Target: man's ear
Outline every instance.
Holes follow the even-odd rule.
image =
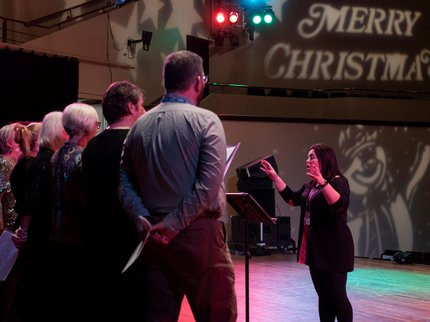
[[[130,101],[129,101],[127,105],[127,106],[129,113],[130,114],[134,114],[132,113],[136,111],[136,108],[134,104]]]
[[[198,94],[202,89],[203,83],[201,79],[199,78],[201,77],[196,77],[194,84],[194,89]]]

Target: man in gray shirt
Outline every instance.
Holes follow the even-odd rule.
[[[226,158],[226,143],[224,129],[218,116],[212,112],[198,107],[207,79],[203,72],[202,58],[190,51],[179,51],[169,55],[164,62],[163,75],[165,94],[160,104],[141,117],[131,129],[125,142],[121,164],[119,194],[122,205],[136,225],[143,239],[148,231],[148,221],[153,225],[149,232],[149,239],[143,251],[148,284],[148,321],[177,321],[183,297],[187,297],[196,321],[236,321],[237,313],[234,285],[234,271],[226,239],[226,230],[221,220],[226,204],[223,176]]]

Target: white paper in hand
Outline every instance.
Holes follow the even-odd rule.
[[[133,252],[124,268],[123,267],[122,273],[123,273],[137,260],[141,253],[150,235],[149,230],[150,229],[152,225],[150,224],[146,218],[143,218],[144,222],[145,220],[145,225],[147,225],[147,228],[145,228],[149,231],[146,234],[145,238],[139,243]]]
[[[18,250],[15,245],[11,238],[12,238],[13,233],[7,230],[4,230],[0,237],[0,281],[4,281],[6,279],[14,264],[18,255]]]

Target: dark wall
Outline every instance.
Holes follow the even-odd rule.
[[[0,50],[0,96],[2,100],[0,107],[0,126],[15,121],[40,121],[46,113],[55,110],[63,110],[65,106],[77,100],[78,96],[78,88],[79,64],[78,60],[65,57],[42,55],[30,52],[5,48]]]

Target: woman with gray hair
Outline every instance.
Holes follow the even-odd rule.
[[[68,140],[69,136],[64,129],[62,122],[62,112],[58,111],[47,113],[43,119],[42,125],[39,136],[39,143],[40,149],[48,149],[52,151],[56,151]]]
[[[16,202],[14,207],[17,217],[14,227],[15,230],[19,226],[22,216],[23,205],[31,184],[31,177],[34,161],[39,149],[39,144],[38,139],[41,127],[41,122],[32,122],[19,128],[21,138],[20,143],[20,149],[22,153],[10,176],[10,182],[12,191]]]
[[[81,103],[72,103],[64,109],[62,117],[63,126],[70,139],[54,154],[51,160],[51,174],[53,193],[50,232],[50,259],[49,268],[50,272],[48,284],[49,292],[53,297],[49,299],[50,310],[46,312],[49,321],[60,320],[65,322],[82,320],[86,295],[85,290],[87,286],[84,280],[86,275],[86,261],[84,247],[84,218],[86,211],[86,204],[82,184],[82,153],[89,140],[94,137],[100,126],[97,112],[92,106]]]

